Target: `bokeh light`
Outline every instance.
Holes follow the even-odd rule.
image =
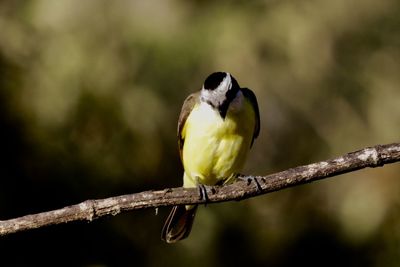
[[[262,175],[329,158],[368,146],[400,141],[400,2],[393,0],[372,0],[204,1],[158,0],[144,1],[123,1],[31,0],[33,1],[0,1],[0,167],[0,220],[75,204],[86,199],[99,198],[181,185],[182,170],[177,149],[176,128],[181,105],[188,94],[200,89],[204,79],[209,73],[220,70],[232,73],[243,87],[250,87],[257,94],[261,115],[261,132],[249,156],[244,173]],[[138,265],[149,266],[241,266],[245,265],[268,266],[397,266],[400,259],[400,195],[399,164],[364,170],[236,203],[224,203],[200,208],[190,238],[176,245],[166,245],[160,239],[160,231],[168,209],[138,211],[88,223],[75,223],[41,229],[0,238],[1,261],[3,266],[38,265],[100,266]]]

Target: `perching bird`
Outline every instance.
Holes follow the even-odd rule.
[[[260,127],[260,116],[256,97],[250,89],[240,87],[237,81],[229,72],[215,72],[207,77],[201,90],[188,96],[183,104],[178,123],[178,143],[181,160],[184,168],[183,187],[188,188],[203,185],[209,186],[226,184],[234,180],[244,165],[248,152],[252,146],[255,138],[259,135]],[[174,206],[164,225],[161,238],[168,243],[174,243],[187,237],[190,233],[197,208],[197,204]]]

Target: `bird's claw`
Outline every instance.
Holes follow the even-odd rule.
[[[247,182],[247,185],[249,185],[253,182],[255,183],[257,191],[260,192],[262,191],[262,188],[259,182],[257,177],[253,176],[239,176],[238,179],[242,180]]]
[[[199,193],[199,199],[205,202],[204,203],[206,206],[209,201],[207,190],[207,188],[208,186],[201,184],[198,185]]]

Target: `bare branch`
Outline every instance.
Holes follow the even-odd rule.
[[[306,183],[369,167],[377,167],[400,161],[400,143],[386,144],[362,149],[336,158],[290,169],[277,173],[265,176],[256,176],[257,186],[252,181],[251,176],[243,176],[241,180],[229,185],[212,187],[212,191],[208,193],[208,203],[236,200],[236,201]],[[0,221],[0,235],[4,235],[52,225],[76,221],[89,221],[110,215],[116,215],[122,212],[138,209],[152,208],[182,204],[199,204],[205,202],[200,199],[196,188],[185,189],[181,187],[156,191],[149,191],[97,200],[88,200],[78,204],[51,211]]]

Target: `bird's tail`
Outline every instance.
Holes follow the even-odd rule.
[[[162,230],[161,239],[169,243],[174,243],[187,237],[190,233],[197,209],[197,205],[191,206],[180,205],[178,206],[174,206],[169,215],[164,225]]]

